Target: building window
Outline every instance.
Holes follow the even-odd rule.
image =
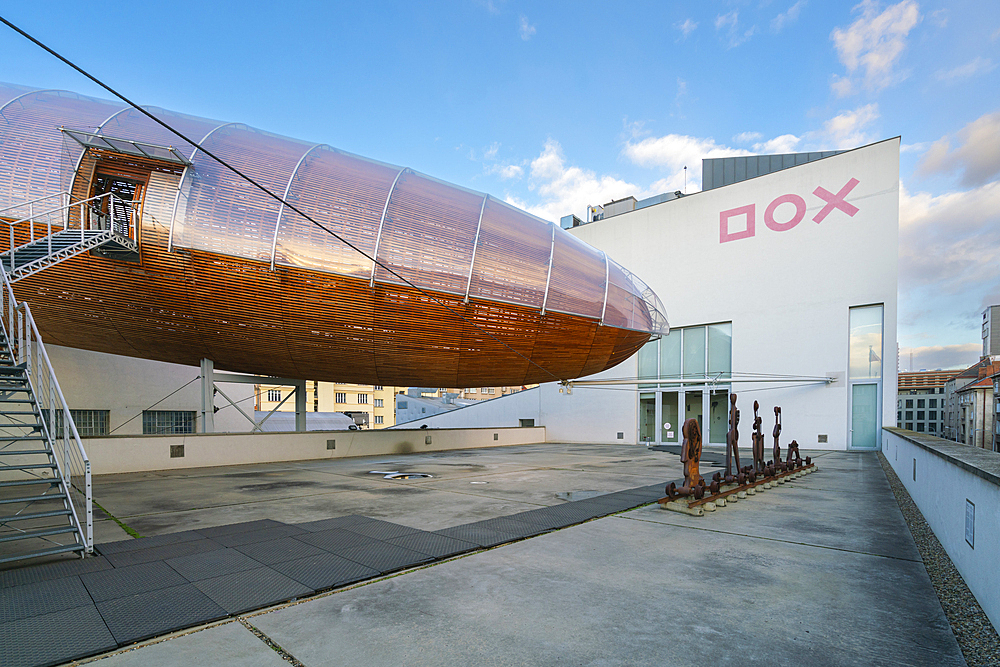
[[[382,386],[375,385],[374,388],[375,391],[381,391],[385,388]]]
[[[476,388],[468,388],[467,390],[466,388],[466,393],[470,394],[474,394],[477,393],[476,390]]]
[[[902,412],[897,412],[897,422],[903,421],[902,420]]]
[[[932,420],[937,420],[937,412],[936,410],[932,410],[930,411],[929,412],[929,419]]]
[[[383,399],[379,398],[375,398],[374,401],[374,407],[379,408],[383,407]]]
[[[929,399],[929,403],[928,407],[931,408],[936,408],[937,406],[937,399]]]
[[[196,416],[196,411],[144,410],[142,416],[143,434],[186,434],[195,432]]]
[[[913,412],[911,409],[910,411],[906,411],[905,416],[907,420],[912,420],[913,418]]]
[[[358,403],[361,404],[368,404],[368,394],[358,394]]]
[[[381,425],[384,423],[384,419],[382,415],[375,415],[374,418],[374,424],[377,425]]]
[[[906,423],[905,425],[905,429],[908,430],[913,430],[913,424],[911,423]]]
[[[346,403],[346,393],[340,392],[335,392],[335,403],[342,404]]]
[[[267,392],[267,400],[270,402],[281,402],[281,391],[277,389],[269,389]]]
[[[70,410],[71,417],[81,437],[109,435],[109,410]],[[51,436],[56,437],[61,436],[64,422],[63,412],[60,410],[55,412],[55,429]],[[50,410],[42,410],[41,413],[46,424],[49,424]]]
[[[924,432],[926,426],[922,423],[917,423],[917,432]]]
[[[672,329],[668,335],[657,341],[652,341],[640,348],[638,359],[638,376],[644,379],[668,379],[678,381],[682,378],[703,379],[708,377],[727,380],[731,377],[732,365],[732,323],[725,323]]]
[[[489,388],[489,392],[487,392],[491,395],[494,395],[495,393],[495,388]]]
[[[928,426],[928,431],[932,433],[936,432],[937,430],[937,425],[934,423],[930,423]]]
[[[109,432],[109,410],[70,410],[71,416],[76,426],[80,436],[96,436],[107,435]],[[56,414],[61,416],[61,412]]]
[[[406,410],[408,407],[408,402],[406,401],[400,401],[397,403],[397,407],[401,410]]]
[[[925,406],[925,400],[923,399],[918,399],[917,402],[917,408],[924,408]]]
[[[913,408],[913,401],[912,399],[908,399],[907,401],[906,399],[905,406],[907,408]]]
[[[917,420],[925,420],[925,411],[919,410],[921,411],[917,411]]]

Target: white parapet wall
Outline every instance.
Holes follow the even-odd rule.
[[[107,474],[231,465],[415,453],[545,443],[546,431],[544,427],[524,428],[415,429],[289,432],[246,434],[198,434],[85,438],[83,443],[91,462],[93,474]]]
[[[894,428],[885,428],[883,432],[883,453],[995,628],[1000,629],[1000,489],[1000,454],[934,437]]]

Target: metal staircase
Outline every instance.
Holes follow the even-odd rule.
[[[92,488],[90,463],[27,303],[17,303],[11,283],[77,255],[96,248],[125,253],[137,252],[130,215],[114,217],[125,203],[110,194],[71,204],[69,196],[63,193],[55,207],[46,207],[45,199],[26,203],[28,217],[17,217],[16,206],[0,211],[10,228],[10,247],[0,255],[0,459],[0,564],[68,553],[84,554],[93,552]],[[105,196],[107,216],[98,207]],[[36,216],[34,208],[45,209]]]
[[[138,252],[133,220],[133,202],[122,200],[111,192],[81,201],[73,201],[67,192],[0,210],[0,215],[9,226],[9,248],[0,254],[0,263],[7,272],[12,283],[32,275],[48,267],[88,251],[100,249],[106,255],[127,257]]]

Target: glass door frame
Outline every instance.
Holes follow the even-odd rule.
[[[876,380],[868,378],[855,380],[848,383],[848,451],[881,451],[881,438],[883,417],[882,412],[882,380]],[[875,407],[876,419],[876,425],[875,430],[876,434],[874,447],[856,447],[853,442],[854,425],[853,422],[854,385],[867,385],[873,383],[876,387],[876,403]]]
[[[654,440],[646,441],[642,440],[641,419],[638,425],[639,432],[638,436],[640,444],[655,445],[680,445],[683,441],[681,427],[686,418],[686,397],[690,394],[701,394],[701,422],[703,445],[726,445],[725,441],[717,442],[710,442],[711,432],[710,424],[711,416],[711,399],[713,391],[726,391],[728,407],[728,397],[732,390],[731,385],[727,383],[717,385],[713,384],[670,387],[649,387],[639,390],[637,394],[654,394],[654,431],[656,435]],[[678,417],[679,423],[670,425],[676,434],[676,441],[671,441],[664,439],[663,402],[664,394],[671,394],[677,395]],[[636,400],[641,400],[639,395]]]

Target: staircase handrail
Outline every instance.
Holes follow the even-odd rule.
[[[110,192],[94,196],[84,200],[74,201],[69,193],[58,193],[65,203],[38,213],[33,212],[33,203],[56,196],[52,195],[19,205],[29,207],[29,216],[15,220],[3,220],[9,227],[9,246],[10,260],[10,267],[13,268],[16,250],[35,242],[35,221],[43,218],[46,231],[38,240],[48,238],[48,254],[52,254],[53,214],[65,212],[65,215],[59,215],[56,223],[57,231],[65,231],[70,229],[70,212],[73,207],[79,207],[79,225],[81,240],[84,240],[85,230],[92,229],[93,225],[87,204],[108,198],[109,223],[108,229],[124,237],[135,239],[135,226],[136,222],[134,212],[127,221],[127,227],[122,231],[116,223],[114,210],[116,201],[124,205],[136,206],[142,202],[135,200],[124,200]],[[25,243],[15,246],[14,227],[25,222],[30,223],[29,240]]]
[[[64,205],[68,202],[69,197],[72,196],[67,192],[64,191],[47,195],[28,201],[10,205],[1,209],[0,210],[0,218],[5,217],[3,214],[7,211],[28,206],[29,208],[40,202],[57,197],[62,201]]]
[[[93,509],[91,464],[60,386],[29,306],[26,302],[17,303],[6,269],[0,263],[0,276],[3,286],[0,296],[0,322],[13,353],[15,340],[17,344],[17,363],[24,366],[30,387],[42,415],[41,426],[65,487],[68,508],[71,512],[80,540],[89,554],[93,552]],[[77,489],[85,496],[86,526],[81,524],[71,494],[73,475],[83,477],[83,489]],[[58,429],[56,414],[62,414],[62,428]]]

